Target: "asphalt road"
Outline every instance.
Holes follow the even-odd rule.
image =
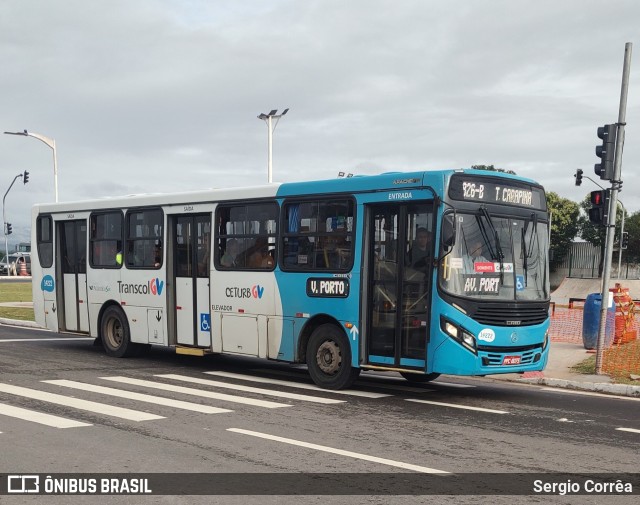
[[[202,358],[179,356],[168,349],[154,347],[145,356],[133,359],[110,359],[92,340],[0,325],[0,445],[2,452],[0,473],[229,473],[243,475],[255,473],[335,473],[382,474],[453,474],[520,473],[618,474],[637,473],[640,466],[640,399],[591,394],[478,378],[443,377],[423,387],[413,386],[395,374],[365,373],[350,392],[323,391],[313,387],[305,369],[253,359],[215,356]],[[152,503],[179,503],[174,498],[156,497]],[[112,503],[129,503],[125,497],[102,497]],[[243,498],[227,496],[224,503],[247,503]],[[251,480],[242,478],[232,485],[252,487]],[[323,503],[342,503],[341,497],[324,497]],[[67,503],[62,497],[48,497],[47,503]],[[389,503],[391,496],[371,503]],[[366,477],[356,485],[367,487]],[[504,496],[504,503],[519,502]],[[259,503],[280,503],[274,498]],[[450,503],[465,501],[458,495]],[[184,504],[197,501],[183,497]],[[417,504],[425,497],[412,497]],[[317,503],[307,496],[304,502]]]

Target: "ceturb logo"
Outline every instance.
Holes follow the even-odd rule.
[[[128,283],[123,283],[122,281],[118,281],[118,287],[119,293],[130,294],[144,294],[161,295],[165,283],[158,278],[149,280],[146,284]]]
[[[259,285],[255,285],[250,288],[236,287],[226,287],[225,294],[227,298],[254,298],[261,299],[264,293],[265,288]]]

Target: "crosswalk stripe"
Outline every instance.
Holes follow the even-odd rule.
[[[41,382],[75,389],[129,399],[186,410],[209,414],[234,412],[231,410],[205,405],[162,397],[106,387],[73,381],[67,380],[46,380]]]
[[[0,415],[16,418],[56,428],[72,428],[77,427],[92,426],[92,424],[78,421],[66,418],[18,407],[13,406],[0,403]]]
[[[181,393],[191,395],[249,405],[267,408],[271,408],[290,407],[291,405],[263,400],[254,399],[202,390],[190,388],[163,383],[137,379],[119,376],[113,377],[101,377],[101,379],[122,383]]]
[[[237,390],[247,392],[267,395],[297,400],[327,404],[344,403],[346,400],[340,400],[324,398],[294,393],[282,392],[266,389],[227,383],[223,382],[186,376],[171,374],[157,375],[158,377],[177,380],[210,386]]]
[[[329,390],[321,388],[315,385],[304,383],[274,379],[263,378],[254,376],[227,372],[203,372],[212,375],[254,382],[278,385],[293,387],[297,388],[317,391],[321,391],[325,393],[338,394],[371,398],[381,398],[391,396],[387,394],[353,390]]]
[[[133,421],[142,421],[162,419],[165,417],[143,412],[109,405],[91,401],[83,400],[47,392],[1,383],[0,384],[0,392],[6,393],[38,400],[96,413],[114,417],[122,418]]]
[[[439,402],[422,400],[414,399],[406,399],[406,401],[447,407],[461,409],[477,411],[490,413],[501,414],[509,414],[509,412],[505,411],[498,410],[478,407],[468,406],[449,403],[443,402]]]

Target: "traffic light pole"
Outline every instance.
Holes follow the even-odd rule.
[[[629,74],[632,48],[632,43],[626,43],[620,102],[615,149],[614,172],[612,183],[607,224],[605,254],[601,298],[601,309],[596,354],[596,374],[602,374],[607,311],[609,303],[609,280],[611,272],[611,267],[615,230],[617,203],[617,197],[621,184],[621,171],[622,153],[624,141]]]
[[[23,174],[19,174],[14,177],[12,182],[3,197],[3,221],[4,227],[5,249],[5,261],[7,264],[7,268],[9,267],[8,260],[8,225],[6,217],[5,202],[7,195],[18,178],[23,177]],[[7,274],[9,276],[9,270]]]

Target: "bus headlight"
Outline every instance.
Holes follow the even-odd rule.
[[[475,354],[477,353],[477,346],[475,337],[463,328],[443,318],[441,320],[441,327],[444,332],[470,351]]]
[[[545,333],[542,348],[543,352],[546,348],[548,344],[549,338],[549,328],[548,327]]]

